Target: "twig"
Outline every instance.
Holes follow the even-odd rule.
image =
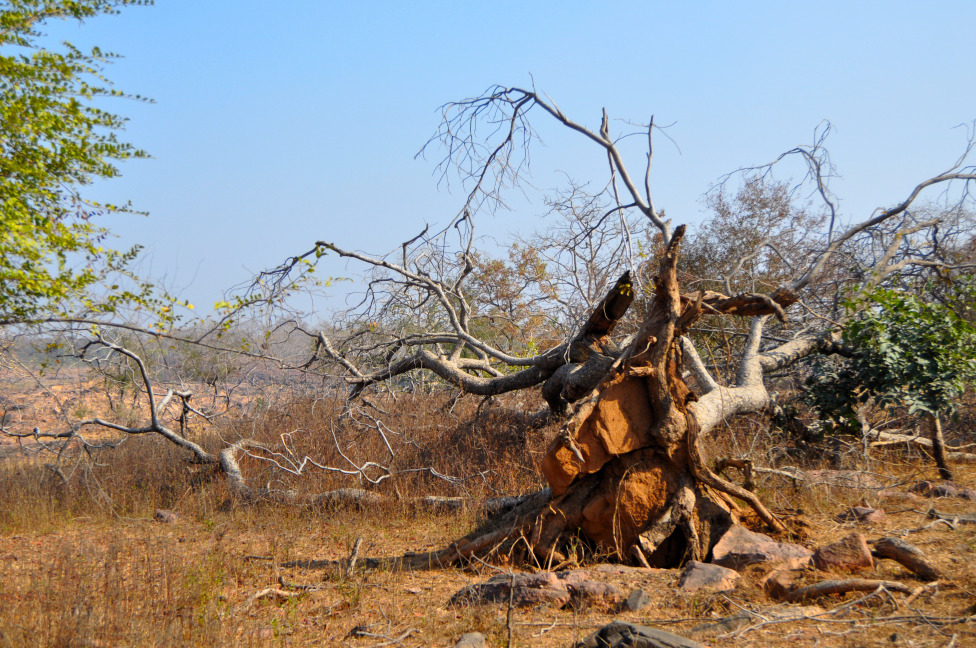
[[[250,596],[244,604],[243,607],[248,607],[259,599],[269,597],[278,600],[285,600],[299,596],[300,596],[301,592],[290,592],[275,588],[267,588],[262,590],[261,590]]]
[[[321,586],[317,585],[307,584],[291,583],[284,580],[285,577],[279,576],[278,581],[282,588],[290,590],[296,590],[306,592],[317,591],[323,589]]]
[[[352,548],[351,553],[346,566],[346,573],[347,577],[352,577],[355,567],[359,557],[359,553],[362,542],[362,538],[360,535],[355,541]]]
[[[919,596],[929,590],[937,589],[940,583],[939,581],[934,581],[917,587],[903,602],[906,606],[910,606],[913,601]]]

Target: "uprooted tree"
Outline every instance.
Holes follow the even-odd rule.
[[[259,277],[226,311],[228,319],[259,303],[275,306],[321,255],[333,254],[364,264],[369,271],[363,301],[325,329],[278,319],[276,333],[308,335],[315,342],[313,355],[292,367],[304,372],[344,378],[351,403],[372,389],[391,388],[430,373],[461,391],[486,397],[539,387],[548,407],[537,416],[562,422],[541,466],[549,488],[522,498],[517,505],[447,549],[410,558],[408,564],[445,563],[502,553],[549,565],[559,563],[581,544],[622,560],[662,566],[705,557],[720,534],[749,508],[774,532],[788,528],[755,494],[715,473],[703,457],[702,443],[732,417],[769,408],[775,401],[771,378],[814,354],[851,354],[841,338],[848,317],[842,305],[844,296],[882,287],[916,291],[930,275],[948,279],[972,266],[968,187],[976,171],[965,163],[974,141],[952,168],[920,183],[900,203],[847,223],[828,187],[832,171],[824,144],[828,128],[817,129],[812,145],[794,148],[769,165],[745,170],[738,212],[718,189],[717,212],[737,234],[721,236],[706,224],[698,238],[671,224],[651,199],[654,119],[643,128],[642,179],[632,174],[626,160],[635,139],[611,134],[607,113],[596,131],[570,119],[549,99],[533,90],[495,87],[482,96],[446,105],[441,128],[425,148],[445,146],[444,174],[460,173],[468,196],[455,218],[437,233],[426,229],[388,256],[372,256],[325,241]],[[549,203],[570,225],[557,239],[520,248],[500,267],[479,251],[474,224],[479,217],[504,205],[502,191],[519,186],[538,127],[564,128],[590,142],[607,163],[607,182],[593,195],[576,185]],[[127,434],[157,433],[191,452],[196,462],[219,467],[236,492],[246,497],[286,496],[249,485],[238,460],[244,453],[298,473],[315,463],[243,438],[214,454],[163,424],[165,407],[189,407],[187,392],[171,389],[158,397],[139,355],[99,337],[94,343],[134,362],[148,400],[149,422],[137,428],[94,419],[83,424],[108,426]],[[795,160],[804,171],[816,206],[796,207],[786,185],[774,181],[773,172]],[[227,322],[219,322],[192,341],[210,345]],[[942,203],[915,205],[928,188],[938,188]],[[623,319],[635,303],[640,311],[634,323]],[[684,246],[696,267],[681,266]],[[370,480],[364,464],[349,473]],[[487,138],[479,139],[479,126],[489,126]],[[720,330],[722,346],[710,344]],[[257,348],[244,353],[265,358]]]
[[[783,370],[814,353],[851,353],[840,343],[845,321],[841,296],[883,284],[911,290],[928,270],[949,273],[970,267],[956,252],[966,244],[965,206],[974,168],[964,166],[965,155],[949,170],[919,183],[902,202],[855,223],[844,223],[829,188],[830,162],[823,145],[828,128],[818,129],[813,145],[794,148],[771,165],[749,170],[747,185],[760,192],[776,165],[795,157],[803,164],[821,208],[809,218],[783,207],[784,201],[753,200],[755,227],[734,241],[743,248],[731,256],[734,263],[701,280],[720,281],[730,295],[702,289],[682,293],[677,276],[684,227],[674,228],[656,209],[650,190],[653,120],[646,127],[644,179],[639,185],[626,164],[621,139],[612,137],[606,112],[597,131],[572,120],[547,98],[532,90],[496,87],[483,96],[446,106],[441,130],[433,140],[448,148],[444,164],[463,170],[471,184],[467,200],[455,221],[438,237],[425,235],[404,244],[397,257],[371,257],[321,240],[308,255],[329,251],[367,264],[374,270],[364,304],[354,315],[388,327],[358,330],[338,343],[319,333],[318,356],[345,368],[353,399],[370,386],[419,370],[429,370],[468,393],[489,395],[540,385],[551,414],[569,414],[541,465],[550,488],[452,547],[421,559],[447,561],[494,551],[518,552],[543,565],[561,561],[579,540],[620,559],[665,566],[690,558],[704,559],[719,535],[749,507],[775,532],[787,528],[753,493],[715,474],[705,462],[700,443],[732,416],[766,409],[773,402],[765,376]],[[474,333],[482,311],[464,285],[473,270],[473,214],[500,205],[502,187],[517,185],[535,131],[527,116],[532,112],[588,139],[608,161],[607,206],[590,232],[609,219],[619,219],[623,237],[631,232],[626,216],[637,213],[656,231],[658,252],[647,290],[638,288],[638,277],[625,272],[569,340],[537,355],[513,354]],[[737,355],[706,366],[689,334],[701,318],[750,318],[738,342],[726,351]],[[610,335],[638,292],[648,293],[637,330],[618,343]],[[920,193],[934,185],[959,199],[936,208],[914,208]],[[424,313],[426,327],[388,316],[397,312]],[[462,234],[457,255],[443,254],[445,236]],[[496,127],[487,141],[476,140],[476,126],[484,122]],[[750,292],[730,293],[749,272],[753,274]],[[788,320],[786,310],[798,302],[803,307]]]

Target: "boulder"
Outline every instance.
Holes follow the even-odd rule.
[[[709,592],[728,592],[734,590],[739,579],[739,573],[731,569],[715,564],[710,564],[693,561],[689,561],[683,571],[678,586],[679,590],[687,593],[704,591]]]
[[[871,552],[863,535],[859,533],[853,533],[838,541],[820,548],[814,553],[812,558],[814,566],[818,569],[825,571],[837,570],[853,572],[873,568],[874,564]]]
[[[638,588],[631,593],[624,602],[621,607],[621,611],[627,611],[636,612],[649,606],[651,602],[650,598],[643,590]]]
[[[749,565],[761,564],[774,568],[797,569],[808,565],[813,552],[806,548],[796,544],[775,542],[770,536],[750,531],[739,525],[733,525],[722,537],[713,549],[713,563],[738,571]]]

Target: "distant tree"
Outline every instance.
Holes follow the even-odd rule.
[[[148,157],[145,152],[117,139],[127,120],[101,107],[107,97],[143,98],[116,91],[102,74],[104,66],[116,56],[94,47],[88,54],[65,42],[59,52],[42,45],[41,24],[54,20],[82,20],[102,14],[117,13],[120,7],[152,3],[132,0],[11,0],[0,7],[0,325],[28,322],[64,312],[69,303],[76,309],[99,312],[112,311],[123,301],[149,301],[149,286],[143,285],[130,292],[116,285],[108,287],[110,294],[96,305],[89,292],[110,273],[124,269],[139,250],[114,251],[106,243],[108,231],[94,222],[97,215],[115,211],[130,211],[130,207],[99,203],[86,198],[80,191],[94,180],[118,176],[117,161]]]
[[[818,362],[816,372],[809,382],[812,400],[822,414],[846,425],[856,425],[859,408],[869,400],[882,407],[908,406],[909,414],[924,413],[930,421],[934,456],[942,478],[951,480],[941,428],[941,418],[955,413],[964,391],[976,382],[976,328],[969,318],[976,298],[972,282],[964,280],[955,283],[947,293],[945,304],[888,289],[876,289],[862,298],[848,301],[847,308],[852,317],[842,332],[842,343],[852,351],[848,359]]]

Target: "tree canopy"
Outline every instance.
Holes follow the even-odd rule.
[[[119,161],[147,157],[147,153],[119,139],[127,119],[101,107],[107,98],[143,99],[114,89],[102,70],[116,56],[96,48],[86,53],[65,41],[58,52],[44,45],[40,25],[51,20],[82,20],[102,14],[116,13],[124,6],[152,3],[132,0],[10,0],[0,10],[0,226],[0,324],[22,323],[64,312],[69,307],[105,312],[113,310],[122,300],[148,301],[148,286],[142,285],[135,293],[109,284],[110,295],[96,304],[90,297],[91,290],[112,272],[123,270],[139,249],[120,251],[107,246],[108,231],[94,220],[105,212],[132,211],[129,205],[102,204],[83,196],[82,189],[96,180],[117,177]]]

